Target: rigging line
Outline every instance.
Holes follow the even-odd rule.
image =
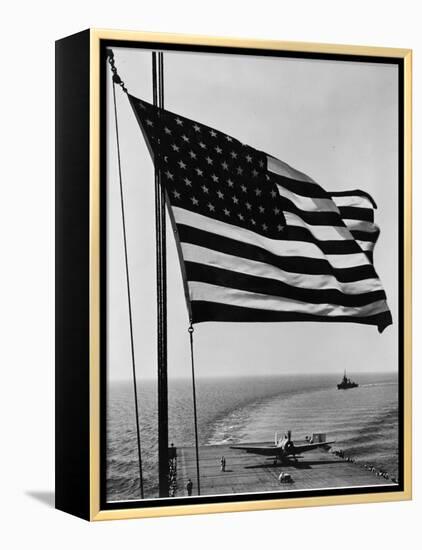
[[[196,391],[195,376],[194,356],[193,345],[193,335],[194,329],[191,320],[188,330],[190,338],[191,363],[192,381],[193,406],[194,410],[194,421],[195,443],[196,465],[197,481],[198,491],[198,495],[201,495],[200,488],[200,480],[199,457],[198,430],[197,413]]]
[[[132,312],[129,271],[127,245],[126,231],[125,214],[123,186],[122,177],[120,147],[117,109],[116,94],[116,83],[113,78],[113,94],[115,121],[115,125],[117,149],[118,166],[120,193],[120,197],[122,221],[124,248],[126,279],[129,317],[130,337],[131,348],[132,370],[136,422],[137,442],[140,486],[140,493],[142,500],[144,497],[142,458],[142,453],[140,432],[139,413],[137,385],[135,357],[134,349],[133,328]]]

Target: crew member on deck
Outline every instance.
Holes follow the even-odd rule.
[[[225,472],[226,462],[226,460],[224,456],[222,456],[220,461],[221,469],[222,472]]]
[[[186,485],[186,489],[189,497],[190,496],[192,495],[193,483],[189,477],[187,484]]]

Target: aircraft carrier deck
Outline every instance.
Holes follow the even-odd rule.
[[[218,494],[308,490],[318,489],[383,485],[396,485],[391,480],[378,476],[376,472],[365,469],[364,465],[349,461],[330,452],[325,448],[312,450],[303,454],[296,464],[293,460],[286,464],[274,464],[271,458],[251,454],[241,450],[231,449],[229,445],[207,445],[199,447],[201,495],[214,495]],[[194,447],[177,447],[177,467],[173,483],[174,497],[187,495],[186,485],[189,477],[193,483],[192,495],[197,495],[196,458]],[[281,472],[289,473],[293,482],[280,484],[278,479]],[[226,472],[220,470],[220,460],[223,455],[226,459]]]

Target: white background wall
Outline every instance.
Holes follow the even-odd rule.
[[[258,2],[165,0],[159,2],[99,1],[49,2],[48,1],[3,3],[2,19],[0,75],[1,182],[0,220],[1,250],[0,319],[1,325],[0,444],[0,544],[5,548],[121,548],[136,546],[208,548],[291,546],[302,548],[379,548],[418,547],[421,537],[418,522],[421,516],[420,483],[417,467],[421,440],[415,436],[415,498],[413,502],[353,506],[104,523],[91,525],[56,511],[51,507],[53,486],[53,456],[54,278],[54,40],[90,26],[273,39],[407,47],[415,49],[414,70],[414,166],[415,242],[422,224],[419,213],[420,141],[419,108],[421,35],[417,1],[365,1],[341,2],[333,0],[262,0]],[[414,414],[416,428],[421,414],[419,359],[420,355],[418,292],[415,288]],[[416,243],[414,259],[416,273],[420,260]]]

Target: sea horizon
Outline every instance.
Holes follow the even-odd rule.
[[[280,373],[268,374],[255,373],[235,374],[220,374],[216,375],[208,374],[207,375],[195,374],[195,380],[222,379],[255,378],[268,378],[294,376],[297,377],[324,376],[330,376],[342,378],[345,369],[349,378],[354,376],[379,375],[394,375],[399,376],[397,369],[381,371],[376,370],[372,371],[363,371],[347,369],[343,368],[336,372],[328,371],[307,371],[298,373],[293,371]],[[117,383],[132,383],[133,379],[132,374],[126,378],[110,378],[107,382],[112,384]],[[192,376],[168,375],[168,380],[181,381],[190,381]],[[150,382],[156,381],[156,377],[144,376],[140,373],[137,373],[137,381]]]

